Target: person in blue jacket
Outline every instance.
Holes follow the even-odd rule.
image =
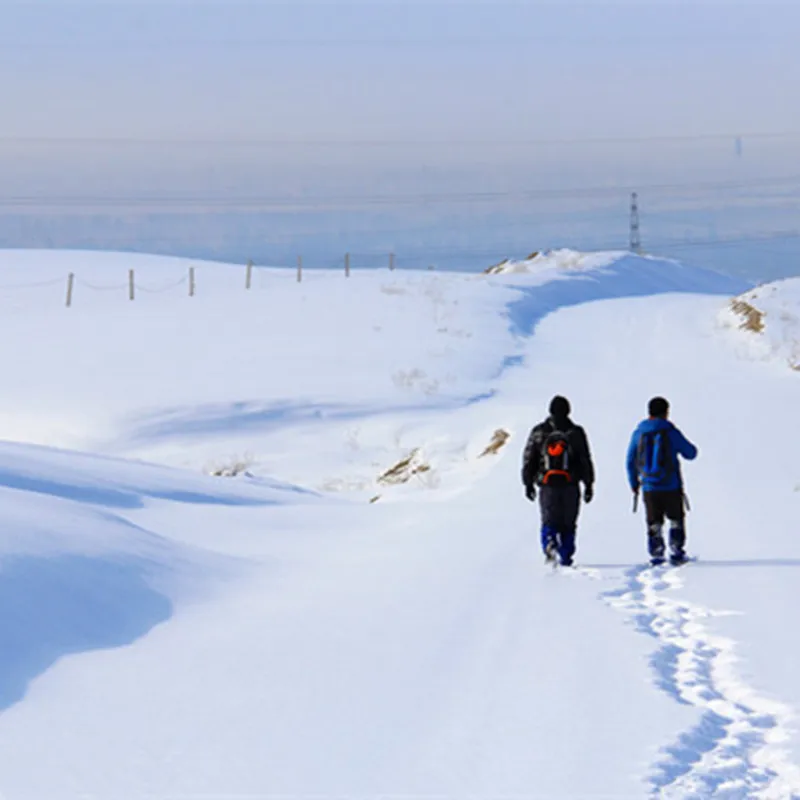
[[[649,417],[641,422],[633,433],[627,453],[627,469],[629,484],[635,496],[642,490],[646,513],[649,555],[653,564],[660,564],[665,562],[665,544],[662,530],[665,518],[669,521],[669,543],[671,564],[680,564],[686,560],[685,546],[686,540],[684,504],[685,497],[678,455],[692,461],[697,455],[697,449],[669,419],[669,403],[662,397],[654,397],[649,401],[648,408]]]

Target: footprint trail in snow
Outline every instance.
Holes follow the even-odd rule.
[[[678,569],[638,567],[626,572],[627,583],[623,589],[602,595],[612,606],[630,615],[639,630],[657,639],[660,646],[650,659],[657,685],[678,702],[701,709],[703,713],[699,723],[664,750],[665,756],[655,767],[650,779],[653,796],[664,798],[759,798],[781,800],[800,798],[800,770],[790,760],[783,745],[789,739],[791,712],[782,704],[760,696],[737,677],[735,669],[735,642],[709,631],[703,622],[712,617],[725,615],[669,596],[668,592],[682,587]]]

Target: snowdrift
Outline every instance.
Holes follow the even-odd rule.
[[[571,273],[590,271],[606,267],[628,255],[625,251],[590,253],[585,253],[564,248],[556,250],[543,252],[535,252],[525,259],[520,260],[506,259],[486,269],[484,274],[493,275],[524,274],[551,274],[560,271]]]

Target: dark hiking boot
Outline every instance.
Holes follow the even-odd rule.
[[[661,526],[653,523],[648,530],[648,552],[651,558],[651,564],[655,566],[665,562],[665,544],[662,533]]]
[[[545,547],[545,559],[546,563],[554,565],[559,561],[559,557],[557,544],[555,540],[551,538],[547,543]]]

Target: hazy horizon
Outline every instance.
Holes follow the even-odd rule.
[[[215,224],[197,224],[197,237],[247,240],[261,224],[266,236],[285,240],[287,250],[328,235],[327,249],[392,246],[446,247],[460,228],[467,228],[464,242],[517,243],[525,216],[538,219],[551,240],[625,240],[628,192],[639,191],[655,239],[772,234],[800,227],[800,108],[795,99],[800,80],[800,7],[790,3],[664,2],[573,3],[403,2],[340,3],[48,2],[4,3],[0,51],[0,90],[4,99],[0,144],[0,245],[40,246],[50,238],[69,243],[68,228],[52,220],[79,211],[74,238],[108,247],[121,228],[130,228],[134,245],[137,218],[161,213],[160,225],[140,224],[142,250],[191,240],[187,212],[203,211]],[[532,224],[530,239],[542,239],[541,230]]]

